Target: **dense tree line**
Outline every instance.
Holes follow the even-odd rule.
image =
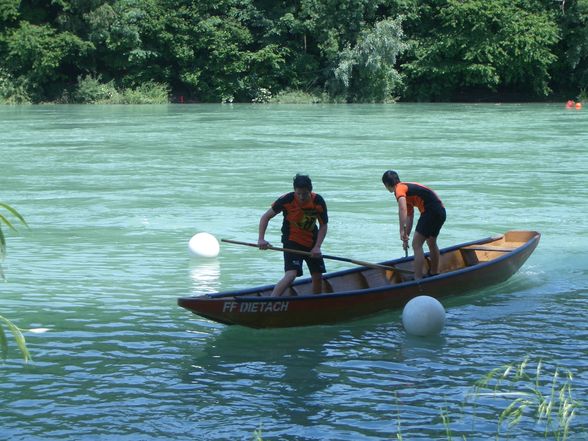
[[[0,102],[32,101],[93,102],[118,93],[132,101],[132,93],[161,95],[199,102],[240,102],[263,101],[283,92],[299,91],[334,101],[351,102],[384,102],[396,99],[425,101],[518,99],[537,100],[555,95],[575,97],[584,92],[588,82],[588,0],[188,0],[0,0]]]

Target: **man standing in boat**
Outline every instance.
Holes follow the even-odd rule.
[[[267,249],[270,243],[264,239],[269,221],[279,213],[283,212],[282,237],[283,247],[311,253],[312,257],[308,257],[284,251],[284,276],[275,286],[271,296],[281,296],[295,279],[303,274],[302,264],[305,260],[311,274],[313,293],[317,294],[322,292],[322,274],[326,272],[325,264],[321,251],[321,246],[326,236],[328,228],[328,215],[326,203],[320,195],[312,192],[312,184],[310,176],[298,174],[293,178],[293,192],[285,194],[276,200],[272,205],[261,217],[259,227],[258,245],[260,249]]]
[[[382,177],[382,181],[388,191],[395,195],[399,209],[399,215],[400,237],[406,250],[414,219],[414,206],[418,208],[420,215],[412,242],[414,254],[415,280],[423,278],[424,253],[423,246],[426,240],[430,254],[430,266],[427,276],[437,275],[439,271],[440,253],[437,243],[437,237],[446,219],[446,213],[443,203],[434,191],[427,187],[418,183],[401,182],[397,173],[392,170],[387,170]]]

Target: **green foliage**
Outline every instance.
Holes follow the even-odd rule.
[[[537,362],[533,369],[528,358],[519,363],[507,365],[493,370],[477,381],[462,408],[464,421],[450,418],[449,409],[443,408],[440,412],[440,418],[445,430],[445,436],[448,441],[453,439],[452,425],[457,426],[462,431],[461,437],[464,441],[468,440],[467,433],[462,433],[468,423],[464,420],[471,418],[472,427],[476,427],[478,418],[494,414],[496,408],[504,408],[497,416],[497,426],[496,435],[491,439],[537,439],[537,432],[541,432],[542,438],[566,441],[572,433],[571,423],[582,404],[572,396],[573,374],[565,369],[556,367],[552,373],[545,371],[542,361]],[[398,420],[396,438],[402,440],[400,414]],[[480,404],[475,401],[479,400],[487,406],[481,414],[478,408]],[[493,406],[488,406],[491,400]],[[482,425],[487,425],[485,420]]]
[[[111,3],[104,3],[84,15],[84,20],[88,25],[87,37],[94,47],[91,67],[95,74],[118,79],[134,85],[144,81],[153,80],[146,73],[150,72],[149,64],[154,62],[158,55],[157,51],[149,47],[145,36],[147,29],[151,24],[149,9],[156,7],[154,1],[143,1],[125,0]],[[154,28],[151,32],[157,32]]]
[[[2,325],[3,324],[9,328],[23,355],[25,362],[29,361],[31,358],[23,335],[21,331],[16,325],[6,318],[0,315],[0,354],[5,361],[8,351],[8,343],[6,334]],[[6,242],[4,234],[2,230],[2,224],[6,225],[12,230],[16,231],[16,229],[8,216],[10,215],[15,218],[24,225],[28,227],[26,222],[19,212],[7,204],[0,202],[0,208],[7,212],[6,214],[0,211],[0,261],[3,259],[6,253]],[[1,265],[0,267],[0,277],[4,279]]]
[[[328,96],[325,94],[314,94],[298,90],[294,91],[287,90],[279,93],[271,97],[270,101],[271,103],[288,104],[314,104],[328,102],[330,101]]]
[[[0,68],[0,104],[31,104],[31,99],[27,92],[27,83],[26,78],[15,79],[4,69]]]
[[[119,104],[164,104],[169,102],[169,90],[167,85],[152,82],[148,82],[140,85],[135,88],[128,88],[123,90],[120,94]]]
[[[23,356],[25,363],[32,360],[32,359],[28,350],[24,336],[21,329],[20,329],[12,322],[6,318],[0,315],[0,354],[5,361],[8,354],[8,340],[5,332],[2,325],[3,324],[8,327],[14,338]]]
[[[11,230],[16,231],[16,229],[13,224],[9,219],[8,215],[12,215],[14,217],[24,225],[28,228],[28,225],[23,217],[18,211],[7,204],[0,202],[0,208],[8,212],[7,214],[0,212],[0,260],[4,259],[6,252],[6,242],[4,234],[2,228],[2,224],[4,224],[10,228]]]
[[[101,81],[100,77],[87,76],[78,78],[78,85],[68,102],[94,104],[164,104],[169,102],[169,90],[167,85],[150,82],[144,83],[134,88],[124,88],[120,90],[116,87],[113,80],[105,83]]]
[[[395,68],[397,56],[406,49],[406,45],[403,41],[402,17],[394,20],[390,19],[378,22],[373,28],[363,31],[360,35],[357,43],[353,48],[347,47],[341,54],[339,64],[334,72],[335,78],[343,84],[345,93],[350,101],[369,102],[384,102],[393,100],[393,93],[399,90],[402,83],[401,76]]]
[[[562,13],[559,20],[562,36],[558,50],[561,54],[558,59],[556,74],[557,85],[566,92],[570,90],[577,92],[578,89],[586,89],[588,86],[588,0],[576,0],[572,1],[568,1],[562,4]]]
[[[51,90],[51,85],[57,82],[64,82],[68,80],[67,70],[69,63],[90,49],[91,45],[70,32],[61,33],[47,25],[35,25],[22,20],[19,27],[8,32],[5,39],[6,43],[5,65],[13,76],[27,78],[21,82],[27,86],[27,93],[35,99],[39,100],[46,96]]]
[[[573,396],[572,389],[573,376],[570,371],[556,367],[553,374],[545,373],[541,360],[537,363],[534,369],[530,371],[529,360],[525,359],[522,363],[502,367],[493,370],[477,383],[473,394],[474,398],[489,397],[508,400],[506,406],[499,416],[497,438],[503,429],[508,431],[518,425],[528,417],[532,416],[539,427],[543,426],[543,433],[545,437],[550,436],[557,440],[564,441],[568,438],[570,431],[570,425],[580,404]]]
[[[304,91],[320,97],[325,90],[330,94],[329,100],[353,102],[387,102],[395,99],[426,100],[478,99],[480,93],[494,96],[515,91],[523,98],[545,97],[551,89],[573,96],[588,86],[588,0],[551,1],[507,0],[306,0],[298,2],[277,2],[269,0],[218,0],[214,2],[173,0],[54,0],[50,2],[0,0],[0,103],[36,102],[59,99],[66,102],[160,102],[165,94],[181,95],[192,101],[217,102],[263,102],[289,91]],[[88,84],[77,84],[80,77]]]
[[[352,89],[358,84],[362,84],[360,80],[355,81],[360,75],[354,71],[349,76],[353,79],[348,87],[333,75],[337,69],[344,70],[347,62],[363,70],[359,56],[358,39],[375,30],[377,22],[384,22],[399,15],[397,5],[405,2],[385,0],[344,0],[335,2],[318,0],[310,0],[298,3],[261,2],[260,10],[270,21],[266,22],[265,32],[258,34],[257,41],[276,43],[282,47],[286,62],[283,66],[277,81],[281,87],[271,89],[276,93],[282,90],[328,90],[336,100],[342,95],[345,100],[349,90],[351,100],[369,93],[370,85],[366,85],[368,90],[360,91],[356,94]],[[380,81],[382,77],[387,78],[385,73],[382,69],[378,74],[371,75],[374,79]],[[348,59],[342,59],[341,55],[346,47]],[[382,90],[382,84],[373,86],[372,90]],[[374,100],[369,95],[366,100]],[[356,50],[352,55],[348,52]]]
[[[0,0],[0,23],[9,23],[13,21],[18,18],[19,14],[18,10],[20,2],[20,0]]]
[[[199,36],[199,44],[206,42],[206,48],[200,48],[206,55],[207,62],[198,65],[199,79],[199,89],[200,95],[204,101],[223,102],[232,102],[236,97],[240,97],[246,94],[246,87],[242,80],[248,66],[245,46],[252,41],[251,33],[239,21],[229,17],[211,16],[197,24],[195,31]]]
[[[78,78],[78,84],[73,96],[73,102],[86,104],[112,103],[118,101],[119,94],[115,86],[113,81],[102,83],[99,77],[86,76]]]
[[[501,86],[527,94],[543,96],[549,93],[550,68],[557,58],[552,51],[558,40],[558,30],[553,11],[545,10],[531,10],[523,0],[464,0],[448,0],[434,4],[421,12],[430,14],[431,21],[415,39],[412,46],[414,59],[404,65],[409,85],[409,95],[422,100],[451,99],[465,90],[479,88],[494,92]]]
[[[272,95],[270,90],[265,88],[259,88],[255,96],[252,101],[254,103],[267,103],[271,101],[272,99]]]

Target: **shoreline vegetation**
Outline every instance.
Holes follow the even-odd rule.
[[[66,0],[47,2],[7,0],[0,4],[0,104],[72,103],[129,104],[151,103],[344,103],[445,102],[529,102],[586,100],[588,85],[588,0],[407,0],[319,0],[276,2],[241,0],[197,1],[167,0],[96,0],[89,2]]]
[[[117,105],[172,104],[209,104],[209,102],[202,102],[186,100],[184,96],[172,96],[167,85],[149,82],[134,88],[119,89],[112,82],[106,83],[100,83],[95,79],[90,78],[81,82],[79,88],[72,94],[66,93],[55,101],[34,102],[26,96],[0,96],[0,105],[76,104]],[[269,90],[260,98],[254,99],[250,103],[259,104],[351,104],[344,100],[331,97],[325,93],[312,93],[301,91],[284,91],[274,95]],[[479,104],[510,103],[565,103],[569,98],[565,96],[551,96],[541,100],[521,100],[510,97],[493,96],[489,99],[451,101],[455,103],[475,103]],[[572,101],[578,103],[588,102],[588,92],[582,90]],[[384,104],[394,104],[400,102],[396,100],[387,100]],[[233,101],[228,101],[224,103],[233,103]],[[411,101],[400,101],[406,103]]]

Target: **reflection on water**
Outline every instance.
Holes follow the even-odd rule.
[[[218,292],[220,285],[220,262],[216,260],[191,259],[191,265],[190,274],[192,281],[193,290],[194,294]]]

